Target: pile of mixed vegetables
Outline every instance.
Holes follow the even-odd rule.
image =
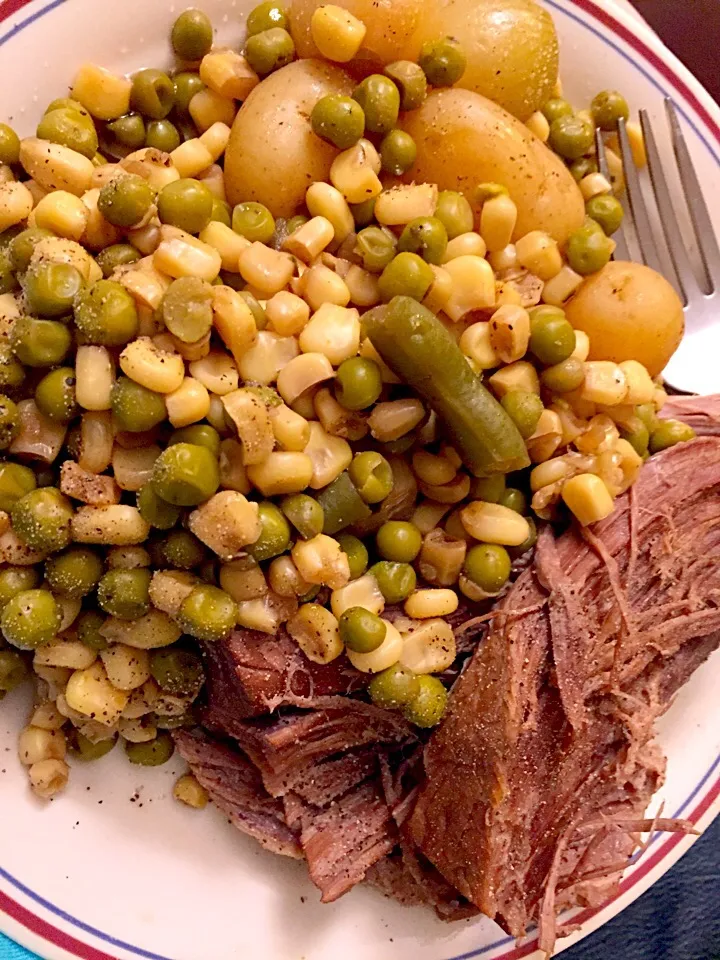
[[[283,626],[309,659],[322,665],[345,655],[356,669],[372,674],[369,697],[425,728],[440,722],[448,695],[439,675],[457,658],[453,632],[447,621],[463,597],[482,601],[504,590],[514,560],[534,546],[537,518],[590,524],[607,517],[651,453],[693,436],[685,425],[656,419],[665,397],[658,375],[681,334],[681,308],[670,303],[672,335],[649,358],[617,360],[593,348],[603,286],[643,282],[654,290],[665,282],[610,261],[621,216],[622,169],[614,157],[615,184],[599,174],[594,156],[594,127],[612,132],[629,108],[618,92],[599,93],[589,111],[576,112],[558,91],[526,119],[526,136],[547,142],[578,184],[587,215],[562,243],[547,230],[517,231],[522,211],[503,182],[481,183],[467,194],[413,177],[421,146],[410,132],[431,96],[461,81],[467,61],[459,41],[445,36],[424,42],[417,59],[390,62],[344,91],[322,91],[333,66],[297,60],[286,11],[268,1],[249,14],[244,52],[213,48],[213,25],[199,9],[183,12],[171,30],[179,72],[145,69],[126,79],[91,63],[80,67],[69,96],[51,102],[31,138],[0,124],[0,390],[0,697],[34,673],[37,699],[19,747],[35,793],[51,798],[67,781],[66,751],[94,760],[121,740],[132,763],[158,765],[172,756],[172,728],[194,723],[193,706],[205,679],[196,641],[218,642],[239,626],[273,635]],[[230,128],[284,70],[315,70],[314,103],[303,119],[310,148],[327,161],[324,177],[307,175],[303,203],[290,210],[258,202],[232,157],[253,146],[246,136],[234,148]],[[314,6],[311,39],[325,59],[349,65],[361,50],[367,24],[339,6]],[[175,795],[194,806],[205,804],[204,790],[190,777],[181,778]],[[382,618],[389,604],[405,604],[403,619]]]

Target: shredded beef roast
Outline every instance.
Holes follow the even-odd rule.
[[[671,396],[659,414],[662,419],[678,419],[692,427],[698,436],[720,436],[720,394],[699,397],[693,396]]]

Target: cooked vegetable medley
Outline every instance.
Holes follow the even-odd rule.
[[[619,92],[602,91],[580,112],[564,99],[557,78],[557,45],[550,19],[527,0],[507,0],[509,32],[497,45],[482,3],[467,37],[442,3],[412,40],[412,3],[396,1],[392,32],[384,9],[362,2],[338,6],[296,0],[291,10],[267,1],[250,12],[243,50],[215,47],[212,23],[201,10],[185,10],[171,29],[177,72],[146,68],[127,79],[89,62],[78,68],[69,96],[52,101],[31,137],[0,125],[0,697],[34,673],[37,701],[19,744],[35,793],[52,797],[68,781],[67,749],[81,760],[96,760],[121,741],[132,764],[162,765],[174,752],[170,729],[195,723],[194,705],[205,683],[199,643],[219,643],[237,626],[272,634],[283,628],[317,665],[342,657],[371,677],[369,697],[424,729],[441,721],[448,697],[440,676],[457,658],[450,617],[464,598],[479,602],[497,596],[509,581],[513,560],[533,547],[539,521],[595,523],[612,513],[614,499],[634,484],[646,456],[694,436],[684,423],[656,419],[665,397],[659,375],[682,335],[682,307],[670,285],[647,267],[611,261],[622,216],[622,173],[611,138],[630,108]],[[596,171],[594,127],[608,132],[612,183]],[[202,808],[208,796],[190,775],[175,786],[176,798]],[[509,75],[505,89],[488,68],[485,40]],[[627,123],[639,160],[643,151],[637,128]]]

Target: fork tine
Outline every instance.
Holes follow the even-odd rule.
[[[670,98],[665,98],[665,105],[671,131],[674,150],[686,201],[689,209],[699,249],[705,270],[710,291],[720,286],[720,251],[710,217],[680,124],[675,105]]]
[[[623,166],[625,175],[628,198],[643,262],[648,266],[663,273],[653,235],[653,230],[649,219],[645,202],[629,142],[624,119],[620,118],[618,126],[618,135]]]
[[[608,167],[603,136],[600,128],[596,128],[595,133],[595,140],[599,172],[609,181],[611,180],[609,169]],[[628,244],[626,234],[626,224],[625,222],[613,236],[616,246],[613,255],[613,259],[618,260],[626,260],[631,259],[628,248]]]

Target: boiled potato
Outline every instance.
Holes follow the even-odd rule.
[[[684,317],[682,304],[675,290],[664,277],[646,266],[632,262],[614,261],[586,280],[566,308],[567,316],[574,328],[586,331],[590,340],[589,360],[611,360],[617,362],[634,359],[642,363],[653,377],[660,374],[679,345],[684,329]]]
[[[418,151],[417,161],[404,177],[406,181],[437,183],[440,189],[461,190],[472,204],[477,186],[484,182],[497,182],[507,187],[518,208],[516,239],[533,230],[544,230],[563,245],[571,233],[583,225],[584,217],[584,202],[576,183],[561,160],[554,154],[521,123],[500,107],[477,93],[456,88],[433,91],[420,109],[404,115],[401,126],[415,138]]]
[[[233,205],[245,201],[257,201],[266,205],[275,216],[292,216],[303,203],[308,186],[315,181],[329,179],[330,165],[339,151],[315,135],[311,130],[310,115],[315,104],[322,96],[335,93],[349,94],[354,85],[347,74],[337,67],[314,60],[299,60],[273,73],[251,92],[237,114],[225,156],[225,183],[228,201]]]
[[[484,95],[524,121],[552,96],[552,91],[558,75],[559,52],[557,35],[550,13],[531,0],[425,0],[417,31],[408,45],[402,48],[402,58],[417,60],[422,44],[448,35],[458,39],[467,58],[467,69],[457,85]]]

